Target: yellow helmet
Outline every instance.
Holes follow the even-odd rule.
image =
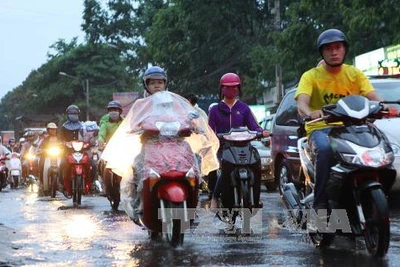
[[[47,124],[46,128],[49,129],[57,129],[58,128],[56,124],[52,122],[51,122]]]

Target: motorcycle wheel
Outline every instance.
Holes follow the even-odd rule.
[[[18,188],[19,182],[19,176],[15,175],[13,177],[13,186],[15,189]]]
[[[82,176],[78,175],[72,180],[72,194],[73,204],[76,205],[81,205],[81,198],[83,189],[82,180]]]
[[[322,233],[316,232],[318,233],[309,233],[309,236],[312,242],[315,246],[319,248],[323,248],[328,246],[333,242],[335,235],[334,233]]]
[[[287,162],[286,159],[282,159],[281,163],[279,164],[278,173],[279,192],[282,197],[283,195],[284,188],[286,184],[291,182],[291,172],[290,170]]]
[[[181,219],[172,219],[175,218],[179,218],[179,216],[175,216],[176,212],[183,209],[183,204],[182,202],[178,203],[171,202],[169,201],[165,201],[165,206],[167,217],[166,227],[167,231],[166,236],[167,241],[171,244],[172,247],[182,246],[184,238],[184,233],[181,233]]]
[[[155,241],[160,240],[160,236],[161,237],[159,232],[152,231],[148,231],[149,238],[153,241]]]
[[[112,183],[112,185],[110,189],[110,203],[112,210],[117,211],[119,206],[120,200],[119,183]]]
[[[242,180],[241,183],[241,188],[242,206],[244,208],[250,208],[251,203],[250,200],[248,184],[247,180]]]
[[[51,197],[54,198],[56,197],[57,184],[58,178],[57,174],[54,171],[51,176]]]
[[[363,194],[361,200],[362,208],[366,222],[366,226],[364,232],[364,238],[368,252],[372,255],[379,257],[385,256],[387,252],[389,247],[390,235],[390,231],[389,210],[386,198],[384,192],[380,189],[375,189],[367,191]]]

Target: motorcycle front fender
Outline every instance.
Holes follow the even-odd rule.
[[[78,175],[82,175],[83,173],[83,167],[82,165],[78,165],[78,164],[72,167],[74,168],[76,174]]]
[[[158,187],[158,198],[167,200],[171,202],[182,202],[186,200],[188,196],[188,193],[186,188],[182,183],[176,182],[168,182]]]
[[[359,186],[358,186],[357,190],[360,194],[361,193],[366,190],[368,189],[377,188],[382,188],[382,184],[376,181],[365,181],[364,183]]]

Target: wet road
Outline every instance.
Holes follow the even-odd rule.
[[[378,260],[368,255],[361,240],[351,241],[344,237],[337,237],[330,248],[322,250],[314,248],[305,233],[295,229],[289,223],[278,193],[262,193],[264,208],[252,220],[253,233],[249,236],[223,233],[221,222],[215,220],[212,213],[207,210],[208,201],[202,201],[197,226],[185,235],[184,246],[172,249],[165,241],[150,241],[146,232],[131,222],[124,212],[113,213],[106,198],[98,196],[84,196],[81,208],[72,208],[72,201],[58,193],[57,198],[40,197],[24,188],[13,190],[6,188],[0,194],[0,227],[11,227],[18,235],[11,239],[13,249],[6,253],[0,251],[0,266],[20,265],[41,266],[189,266],[225,265],[260,266],[282,265],[289,266],[397,266],[400,258],[400,199],[392,203],[391,243],[388,254],[383,260]],[[8,241],[3,237],[1,242]]]

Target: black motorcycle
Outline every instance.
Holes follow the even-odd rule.
[[[234,225],[237,216],[242,216],[243,222],[243,229],[249,229],[249,216],[254,215],[254,209],[259,208],[260,204],[261,168],[261,159],[257,149],[251,145],[251,141],[262,137],[262,133],[251,131],[246,127],[232,128],[229,133],[219,134],[218,136],[222,141],[223,151],[222,149],[221,171],[220,175],[222,180],[221,201],[223,210],[221,220],[228,221]]]
[[[5,188],[8,184],[8,168],[6,166],[6,160],[7,160],[6,156],[2,156],[1,158],[0,156],[0,191]]]
[[[100,192],[104,191],[103,190],[103,186],[105,188],[105,192],[104,193],[110,203],[110,205],[113,211],[117,211],[120,203],[120,189],[121,177],[114,173],[111,169],[107,168],[106,169],[106,164],[103,160],[99,160],[98,165],[99,175],[101,179],[96,186]]]
[[[385,102],[370,101],[362,96],[351,95],[341,99],[337,104],[323,106],[324,117],[322,119],[329,124],[335,123],[328,136],[329,141],[335,157],[336,163],[331,169],[331,174],[326,186],[326,193],[329,200],[328,209],[322,215],[313,210],[314,194],[314,186],[313,155],[307,141],[307,137],[303,137],[298,140],[298,148],[300,156],[302,177],[300,184],[287,183],[284,187],[282,197],[296,223],[308,231],[311,241],[318,247],[329,246],[336,234],[350,235],[352,237],[363,236],[369,253],[378,257],[382,257],[387,253],[390,237],[390,227],[389,212],[386,195],[390,191],[396,176],[396,172],[392,165],[394,158],[394,154],[386,136],[373,124],[373,120],[391,116],[398,116],[397,112],[393,114],[383,111],[382,104],[400,104],[400,102]]]

